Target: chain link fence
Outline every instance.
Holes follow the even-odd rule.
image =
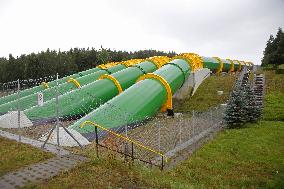
[[[118,153],[127,160],[139,160],[143,162],[163,168],[167,157],[164,155],[171,151],[177,150],[183,146],[186,142],[197,136],[208,132],[221,126],[224,110],[223,106],[214,107],[205,112],[175,113],[175,117],[167,117],[164,113],[159,113],[153,118],[146,118],[146,121],[137,123],[132,118],[132,113],[111,104],[104,99],[99,98],[90,92],[83,95],[76,95],[76,91],[83,90],[75,87],[71,90],[66,92],[71,86],[60,85],[46,89],[49,93],[43,91],[20,98],[21,92],[28,87],[22,81],[18,81],[17,85],[13,84],[2,84],[8,87],[2,89],[2,95],[6,95],[17,92],[20,93],[15,100],[4,104],[0,104],[0,121],[1,129],[22,136],[37,140],[44,141],[53,129],[57,134],[50,135],[50,139],[46,142],[61,145],[65,145],[62,141],[69,133],[62,135],[65,131],[63,127],[67,128],[80,118],[103,104],[107,103],[109,107],[105,112],[101,112],[101,115],[106,117],[109,121],[114,120],[121,120],[125,125],[115,128],[107,128],[102,125],[100,127],[93,125],[97,129],[92,138],[92,143],[85,148],[87,148],[97,152],[97,156],[102,151],[97,148],[101,147],[106,148],[113,152],[111,156],[115,157]],[[32,125],[27,118],[26,114],[30,118],[42,115],[41,119],[32,120]],[[41,100],[38,93],[44,93]],[[44,113],[40,110],[48,106]],[[49,80],[40,80],[39,83],[43,82]],[[65,91],[64,87],[69,87]],[[4,119],[5,115],[10,115]],[[77,143],[74,139],[72,142]],[[32,115],[32,110],[35,110]]]

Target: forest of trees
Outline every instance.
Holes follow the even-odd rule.
[[[40,78],[52,75],[58,73],[60,77],[68,75],[91,68],[103,63],[120,61],[127,60],[135,58],[147,58],[152,56],[165,55],[171,57],[175,55],[175,52],[167,52],[152,50],[143,50],[132,52],[111,50],[102,48],[98,50],[93,48],[89,49],[90,48],[85,49],[75,48],[68,51],[59,52],[61,51],[52,50],[46,49],[48,50],[37,53],[33,53],[26,55],[22,55],[18,57],[14,57],[11,53],[8,58],[0,58],[0,83],[2,83],[10,81],[14,81],[18,79],[24,80],[25,79],[33,79]]]
[[[279,65],[284,64],[284,34],[281,28],[279,28],[275,38],[273,35],[270,35],[270,37],[267,43],[266,47],[264,51],[264,56],[262,60],[262,66],[267,66],[271,65],[276,68]]]

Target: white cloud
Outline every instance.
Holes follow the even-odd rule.
[[[275,32],[279,26],[284,26],[284,2],[280,0],[238,0],[234,1],[218,0],[213,1],[207,0],[177,0],[173,1],[163,0],[89,0],[24,0],[0,1],[0,56],[6,56],[10,53],[17,55],[43,50],[47,48],[67,50],[72,47],[100,47],[100,45],[113,49],[124,50],[154,49],[163,50],[173,50],[178,52],[191,51],[207,56],[219,56],[225,58],[230,58],[254,61],[256,63],[260,63],[263,49],[270,34]]]

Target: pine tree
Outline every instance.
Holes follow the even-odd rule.
[[[244,93],[242,89],[243,88],[241,84],[242,83],[237,83],[234,89],[231,94],[230,99],[227,105],[227,107],[225,111],[225,114],[224,119],[226,123],[229,128],[233,128],[238,127],[242,125],[247,121],[246,118],[245,104]]]

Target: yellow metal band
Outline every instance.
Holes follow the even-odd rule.
[[[82,128],[87,124],[89,124],[99,128],[102,130],[107,131],[107,132],[112,134],[124,140],[132,143],[147,150],[152,152],[160,156],[165,157],[165,161],[167,162],[167,160],[166,156],[161,153],[154,150],[138,142],[127,137],[117,133],[100,125],[88,120],[84,122],[80,125],[80,128]]]
[[[156,65],[157,69],[158,69],[170,61],[170,60],[171,59],[166,56],[153,56],[155,57],[151,57],[145,60],[146,61],[152,62],[152,63]]]
[[[251,62],[246,62],[252,66],[255,65]]]
[[[114,66],[118,64],[118,62],[111,62],[106,64],[102,64],[98,66],[96,67],[98,68],[107,69]]]
[[[172,60],[177,59],[182,59],[186,61],[187,61],[187,62],[190,66],[193,72],[194,71],[198,69],[203,68],[203,64],[202,59],[198,54],[192,53],[182,53],[177,56],[173,57]]]
[[[48,83],[44,82],[42,82],[42,86],[46,89],[50,87],[49,86]]]
[[[222,72],[223,68],[224,64],[223,66],[223,61],[218,57],[212,57],[214,58],[218,61],[220,65],[219,66],[218,70],[215,72],[218,74]]]
[[[244,61],[240,61],[244,66],[248,66]]]
[[[238,70],[236,71],[240,72],[242,68],[242,65],[240,61],[238,60],[232,60],[238,62],[239,66]]]
[[[106,64],[102,64],[98,66],[97,67],[97,68],[106,69],[107,69],[114,66],[121,64],[126,66],[127,67],[137,64],[143,61],[143,59],[130,59],[130,60],[118,62],[111,62]]]
[[[135,65],[142,62],[144,59],[131,59],[129,60],[120,62],[119,64],[125,65],[127,67],[131,67],[129,66]]]
[[[81,86],[79,82],[75,79],[73,78],[71,78],[66,81],[69,83],[73,82],[72,83],[78,88],[81,88]]]
[[[234,62],[230,59],[225,59],[227,60],[231,63],[229,72],[231,73],[234,72]]]
[[[101,76],[100,75],[99,80],[102,79],[108,79],[112,81],[116,86],[118,90],[118,94],[121,94],[119,93],[123,92],[123,90],[120,84],[116,78],[111,75],[105,74]]]
[[[165,87],[167,94],[167,99],[165,103],[162,107],[161,111],[163,112],[167,110],[168,109],[172,110],[173,109],[172,106],[172,93],[171,88],[167,81],[162,77],[156,74],[152,73],[148,73],[148,74],[143,75],[136,81],[138,82],[142,80],[149,79],[153,79],[157,80]]]

